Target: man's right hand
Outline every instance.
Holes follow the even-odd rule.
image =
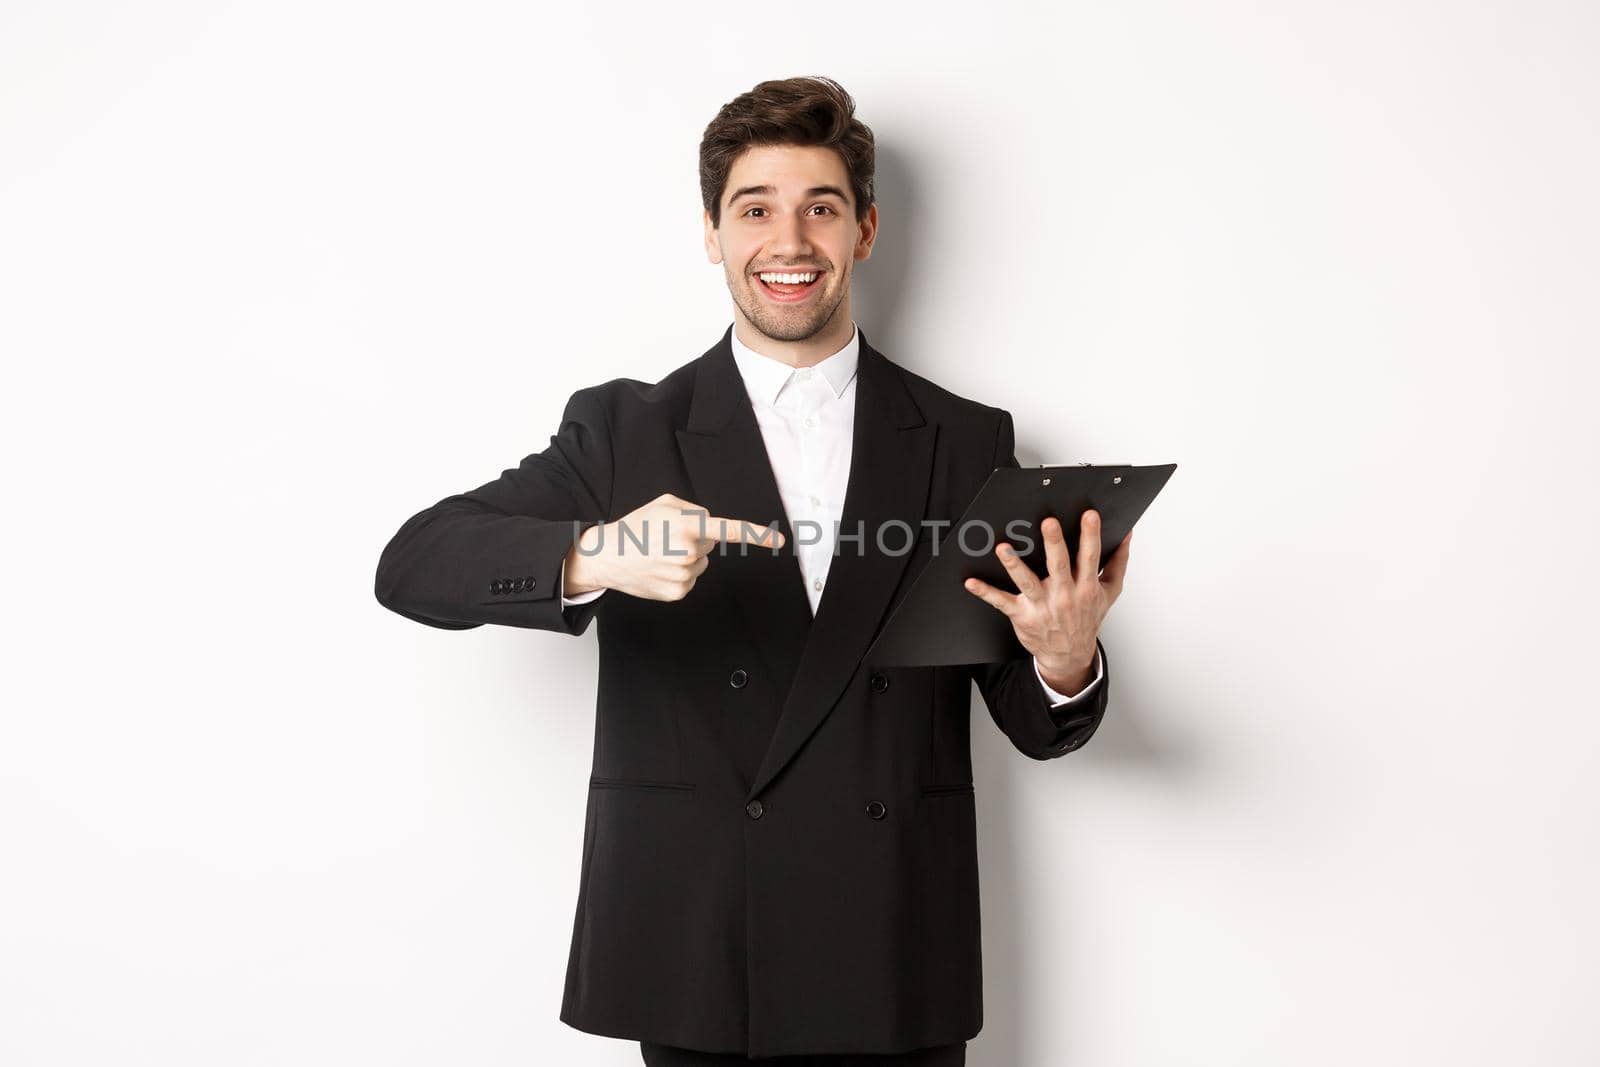
[[[709,564],[709,553],[718,542],[747,543],[770,549],[782,548],[784,536],[775,528],[755,522],[710,516],[705,508],[671,494],[663,494],[612,523],[589,527],[566,555],[562,595],[571,597],[598,589],[611,589],[649,600],[670,601],[683,599]]]

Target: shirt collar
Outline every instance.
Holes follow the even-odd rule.
[[[736,332],[730,329],[730,337],[733,355],[752,401],[771,406],[796,369],[773,358],[754,351],[741,343]],[[813,365],[815,371],[823,376],[836,397],[842,397],[856,372],[859,354],[859,332],[852,321],[852,333],[848,342],[839,350]]]

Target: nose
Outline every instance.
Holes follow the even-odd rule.
[[[769,245],[769,252],[773,257],[786,260],[806,257],[811,254],[812,249],[807,238],[803,219],[798,216],[790,214],[782,217],[775,225]]]

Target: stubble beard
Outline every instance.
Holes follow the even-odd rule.
[[[848,276],[842,278],[838,293],[830,304],[825,304],[826,294],[815,302],[783,308],[768,304],[756,289],[760,282],[751,275],[745,274],[742,289],[736,287],[737,302],[746,319],[762,334],[772,340],[789,342],[806,340],[821,332],[832,320],[841,304],[850,280]]]

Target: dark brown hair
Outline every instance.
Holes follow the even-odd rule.
[[[875,145],[871,129],[854,117],[855,101],[836,81],[819,75],[764,81],[725,104],[705,130],[699,149],[699,173],[703,203],[715,227],[720,226],[720,203],[733,162],[749,147],[772,145],[826,146],[839,152],[847,171],[859,223],[874,202]]]

